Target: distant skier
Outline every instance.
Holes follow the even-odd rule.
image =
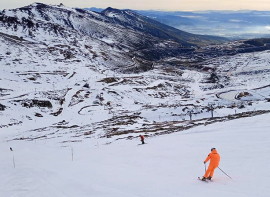
[[[142,135],[140,135],[141,140],[142,144],[145,144],[144,140],[144,136]]]
[[[13,151],[12,147],[10,147],[10,151]]]
[[[213,178],[214,171],[219,165],[220,160],[220,156],[217,152],[215,148],[213,148],[212,147],[211,152],[208,156],[204,162],[204,164],[208,162],[210,158],[210,163],[208,168],[205,174],[202,179],[204,182],[206,179],[211,180],[212,176]]]

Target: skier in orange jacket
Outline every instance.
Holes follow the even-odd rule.
[[[210,163],[208,168],[205,174],[202,179],[203,180],[207,180],[205,179],[211,180],[212,176],[213,178],[214,171],[219,165],[220,160],[220,156],[217,152],[215,148],[213,148],[212,147],[211,152],[208,156],[204,162],[204,164],[209,161],[210,158]]]

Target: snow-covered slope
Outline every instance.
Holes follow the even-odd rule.
[[[22,138],[26,140],[44,139],[50,139],[58,143],[69,141],[86,141],[92,138],[106,138],[108,143],[121,138],[130,139],[135,138],[141,133],[151,136],[180,131],[203,124],[207,125],[215,122],[268,113],[270,109],[269,102],[270,89],[269,85],[268,56],[268,51],[234,56],[230,58],[217,58],[205,63],[208,68],[215,67],[216,73],[211,75],[207,72],[192,70],[184,70],[169,66],[154,64],[152,70],[143,73],[135,74],[121,74],[109,69],[97,61],[92,62],[82,57],[78,63],[60,56],[62,49],[54,49],[52,54],[48,50],[43,51],[39,48],[29,47],[28,42],[23,45],[16,45],[13,39],[9,44],[9,49],[3,50],[1,79],[1,95],[0,102],[2,106],[1,119],[1,128],[5,130],[17,130],[21,132],[10,135],[8,140],[17,140]],[[214,119],[209,119],[211,115],[212,108]],[[138,60],[134,58],[135,65]]]
[[[160,61],[150,61],[129,55],[128,51],[133,45],[128,39],[116,33],[106,33],[115,42],[122,44],[119,39],[123,39],[130,44],[124,48],[102,41],[102,37],[91,30],[100,32],[98,28],[130,31],[138,38],[143,34],[138,33],[132,28],[125,28],[119,23],[113,21],[114,16],[109,15],[110,8],[102,15],[92,12],[67,8],[62,5],[55,6],[36,3],[29,6],[13,10],[7,10],[1,15],[0,52],[1,71],[0,76],[0,92],[1,128],[11,130],[20,130],[21,132],[10,135],[9,140],[25,139],[29,140],[42,139],[51,139],[61,143],[65,141],[85,141],[91,138],[107,138],[108,143],[120,138],[131,139],[141,133],[152,136],[185,130],[198,125],[267,113],[269,109],[269,51],[257,52],[218,57],[210,56],[196,66],[188,66],[191,61],[196,62],[203,57],[202,47],[194,49],[193,58],[184,59],[185,55],[178,57],[169,57]],[[166,49],[178,43],[155,39]],[[241,48],[239,43],[226,44],[227,49],[233,50],[236,45]],[[209,46],[214,51],[218,49],[222,50],[225,45]],[[172,66],[164,63],[180,61]],[[129,11],[122,11],[127,14],[132,15]],[[212,116],[211,110],[215,119],[208,119]],[[118,73],[123,70],[128,74]]]
[[[85,143],[69,143],[61,147],[49,140],[38,140],[34,142],[24,141],[6,141],[5,136],[9,135],[9,131],[0,132],[1,166],[0,195],[7,197],[17,196],[22,197],[32,197],[36,196],[49,197],[69,197],[78,196],[82,197],[93,196],[127,197],[150,196],[162,197],[166,196],[175,197],[182,196],[189,197],[206,196],[213,197],[217,196],[224,197],[267,197],[270,191],[268,185],[270,180],[269,153],[269,131],[270,127],[268,114],[254,117],[202,126],[187,131],[155,138],[147,139],[147,144],[138,146],[139,139],[128,141],[121,140],[107,146],[104,139],[93,139]],[[211,183],[205,183],[197,180],[197,176],[202,176],[205,170],[203,162],[212,147],[216,148],[221,157],[220,168],[232,178],[228,177],[217,168]],[[8,150],[12,147],[13,151]]]
[[[213,36],[199,35],[188,33],[164,24],[154,20],[149,17],[144,16],[134,11],[130,10],[120,10],[109,7],[101,12],[101,13],[128,27],[142,32],[146,32],[156,37],[163,39],[170,39],[175,40],[186,45],[196,45],[215,44],[219,44],[228,41],[227,39],[221,37]]]
[[[171,36],[167,36],[166,39],[160,39],[157,35],[153,35],[146,31],[139,31],[134,28],[129,27],[103,14],[93,12],[80,9],[73,9],[65,7],[61,4],[56,6],[39,3],[35,3],[28,6],[11,10],[5,10],[0,15],[0,32],[35,42],[46,44],[58,43],[65,44],[74,45],[81,48],[84,48],[85,41],[91,39],[87,46],[91,47],[91,43],[98,44],[101,42],[109,48],[118,51],[119,55],[123,55],[130,58],[135,55],[153,60],[168,56],[169,51],[171,53],[177,54],[181,53],[183,49],[182,42],[176,41],[170,41],[174,38]],[[141,51],[154,47],[155,54],[149,54],[145,57],[145,52]],[[103,51],[103,53],[109,56],[111,51]],[[171,47],[170,48],[164,47],[168,42]]]
[[[118,39],[119,34],[105,34],[113,37],[114,42],[119,42],[119,46],[104,42],[101,37],[93,35],[86,31],[86,24],[95,27],[104,27],[109,23],[108,28],[116,30],[124,27],[115,22],[108,22],[111,18],[104,15],[97,19],[96,13],[67,8],[62,5],[58,6],[52,6],[41,4],[33,4],[26,7],[13,10],[7,10],[1,15],[0,52],[1,71],[0,76],[0,130],[18,130],[20,133],[12,133],[7,140],[19,140],[51,139],[57,143],[69,141],[79,142],[88,140],[92,138],[106,138],[108,144],[118,139],[132,139],[138,137],[139,132],[149,136],[153,136],[185,130],[199,125],[261,114],[269,112],[269,68],[268,51],[217,57],[211,56],[205,58],[201,48],[197,48],[189,54],[173,57],[173,53],[163,60],[157,61],[148,61],[138,57],[130,56],[129,49],[133,47],[132,42],[124,48],[118,47],[122,44]],[[179,44],[173,41],[166,41],[155,38],[158,42],[156,48],[162,47],[168,51]],[[199,63],[197,67],[193,65],[189,66],[189,62],[196,62],[203,58],[207,59]],[[239,47],[239,43],[230,43],[225,45],[232,50],[235,45]],[[223,49],[224,45],[208,47],[214,51],[218,48]],[[150,47],[149,50],[155,55],[155,47]],[[135,30],[131,28],[126,28],[127,32],[131,31],[135,34]],[[99,26],[92,25],[99,20]],[[127,38],[122,37],[126,42],[130,42]],[[135,36],[140,38],[141,32]],[[177,62],[170,66],[169,62]]]
[[[0,16],[0,145],[2,151],[1,164],[0,196],[8,197],[17,196],[54,196],[58,197],[67,196],[199,196],[266,196],[269,192],[266,186],[269,179],[267,166],[269,137],[267,132],[270,107],[270,84],[269,53],[263,46],[256,49],[262,52],[239,53],[239,48],[250,52],[252,46],[243,42],[234,42],[223,45],[184,48],[178,41],[160,39],[131,25],[123,25],[126,19],[107,13],[99,14],[78,9],[71,9],[62,5],[54,6],[36,3],[29,6],[13,10],[5,10]],[[220,167],[233,177],[232,181],[217,169],[213,183],[204,183],[196,180],[197,176],[203,175],[204,169],[203,160],[214,145],[220,153],[222,158]],[[144,146],[138,146],[139,134],[143,134],[148,144]],[[126,11],[121,14],[133,14]],[[14,151],[8,151],[11,146]],[[255,182],[261,178],[261,182]]]
[[[3,12],[2,21],[8,32],[14,29],[17,36],[17,33],[23,31],[31,31],[31,36],[34,40],[36,36],[40,41],[40,34],[45,34],[54,35],[54,36],[67,38],[69,37],[68,32],[63,32],[60,30],[69,31],[74,31],[80,34],[87,35],[110,44],[119,41],[123,42],[118,44],[121,44],[131,46],[132,44],[141,43],[140,39],[144,40],[142,34],[138,34],[112,22],[109,18],[100,14],[94,12],[78,9],[74,9],[68,8],[62,5],[57,6],[49,5],[39,3],[35,3],[28,6],[24,7],[13,10],[4,10]],[[123,39],[124,35],[130,39]]]

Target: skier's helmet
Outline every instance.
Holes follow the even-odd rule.
[[[215,150],[217,148],[211,148],[211,151]]]

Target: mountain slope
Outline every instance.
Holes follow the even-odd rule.
[[[222,45],[189,48],[172,39],[165,40],[145,32],[139,21],[133,23],[123,22],[111,16],[67,8],[62,5],[52,6],[37,3],[23,8],[5,11],[0,17],[0,131],[1,166],[0,196],[8,197],[19,196],[35,197],[114,196],[120,197],[155,196],[191,196],[251,197],[256,196],[268,196],[269,166],[264,164],[269,160],[269,140],[270,86],[269,51],[236,54],[238,48],[249,51],[254,51],[253,43],[261,45],[268,40],[259,40],[248,43],[235,42]],[[203,161],[213,146],[221,155],[220,167],[234,179],[229,178],[217,169],[212,182],[206,185],[196,179],[204,173]],[[138,146],[140,133],[145,136],[147,144]],[[149,61],[164,58],[164,61]],[[259,175],[260,179],[253,179]]]
[[[228,41],[227,39],[222,37],[212,36],[198,35],[185,32],[169,26],[154,20],[150,18],[137,13],[131,10],[122,10],[114,9],[109,7],[101,12],[103,14],[114,19],[118,22],[126,26],[137,30],[142,32],[146,32],[156,37],[163,39],[172,39],[185,45],[200,45],[215,44],[219,44]]]
[[[138,146],[139,138],[125,141],[121,140],[106,146],[106,139],[89,139],[88,143],[65,143],[57,145],[49,140],[45,141],[39,140],[35,142],[21,141],[6,141],[6,137],[15,131],[5,131],[0,133],[0,146],[2,155],[0,159],[1,165],[0,172],[2,177],[0,181],[1,188],[0,195],[5,197],[18,196],[25,196],[62,197],[79,195],[81,197],[96,196],[124,197],[151,196],[161,197],[168,196],[173,197],[186,196],[190,197],[205,196],[213,197],[217,196],[224,197],[263,197],[268,196],[270,190],[268,186],[270,179],[270,166],[266,165],[270,158],[269,150],[269,114],[230,122],[224,122],[211,125],[198,127],[189,131],[165,136],[148,139],[146,145]],[[204,161],[213,146],[221,155],[220,168],[229,175],[231,179],[216,168],[212,183],[199,182],[196,177],[204,175]],[[12,153],[8,147],[13,147]],[[259,179],[253,178],[259,175]]]
[[[51,42],[57,43],[58,42],[70,45],[84,45],[84,41],[91,39],[93,43],[97,43],[98,46],[100,42],[102,42],[120,55],[130,59],[135,56],[149,60],[155,60],[174,55],[178,55],[183,52],[183,48],[182,44],[174,41],[166,40],[162,40],[149,34],[146,32],[140,32],[126,27],[116,22],[112,19],[104,15],[79,9],[71,9],[61,5],[55,6],[38,3],[36,3],[25,7],[12,10],[4,10],[2,14],[0,14],[0,28],[1,32],[7,34],[30,40],[34,42],[39,42],[51,44]],[[105,50],[103,53],[109,56],[111,55]]]
[[[86,36],[104,42],[110,46],[127,53],[125,55],[131,57],[135,55],[141,58],[145,58],[149,60],[157,60],[165,57],[178,55],[184,52],[192,50],[189,45],[201,45],[225,42],[227,40],[220,37],[203,36],[191,34],[184,32],[160,23],[151,19],[129,10],[123,11],[110,8],[106,9],[102,13],[98,13],[81,9],[74,9],[68,8],[61,4],[57,6],[35,3],[28,6],[12,10],[4,10],[0,17],[2,29],[1,32],[33,40],[45,42],[51,40],[53,36],[56,39],[61,39],[65,42],[76,43],[78,37]],[[117,14],[118,18],[115,17]]]
[[[67,8],[63,5],[53,6],[36,3],[26,7],[13,10],[7,10],[0,15],[0,62],[1,66],[0,79],[0,113],[1,119],[0,128],[20,129],[23,133],[10,136],[9,140],[18,140],[22,138],[30,141],[38,139],[42,140],[53,139],[57,143],[71,142],[84,141],[93,138],[105,138],[110,143],[120,139],[135,139],[140,132],[150,136],[156,136],[186,130],[203,124],[207,125],[215,122],[241,118],[269,113],[269,57],[268,51],[237,54],[237,48],[253,51],[254,47],[247,43],[235,42],[219,45],[186,48],[178,42],[171,40],[164,40],[149,34],[141,32],[130,24],[125,26],[112,17],[76,9]],[[136,39],[141,39],[146,45],[140,43],[136,44]],[[149,61],[149,59],[158,59],[164,57],[161,61]],[[132,24],[140,26],[140,22]]]

